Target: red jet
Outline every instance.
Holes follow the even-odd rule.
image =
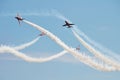
[[[21,16],[20,17],[18,13],[16,17],[15,17],[18,21],[19,25],[20,23],[20,21],[24,20]]]
[[[66,28],[71,28],[72,26],[70,25],[74,25],[76,24],[72,24],[66,21],[65,20],[65,24],[62,26],[69,26]]]
[[[40,35],[39,33],[39,36],[43,36],[46,35],[43,31]]]
[[[80,46],[79,44],[77,48],[76,46],[76,50],[78,50],[79,52],[80,48]]]

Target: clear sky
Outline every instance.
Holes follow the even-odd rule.
[[[120,42],[120,35],[119,37],[120,31],[120,1],[118,0],[65,0],[1,0],[0,5],[0,44],[12,46],[16,46],[30,41],[38,36],[39,32],[39,31],[28,25],[24,23],[21,24],[21,27],[15,19],[16,13],[18,13],[27,20],[28,20],[37,24],[47,29],[51,32],[53,33],[69,46],[75,47],[80,44],[81,48],[81,51],[86,52],[88,52],[77,40],[73,35],[71,31],[67,28],[63,28],[64,21],[61,20],[53,16],[45,16],[46,14],[44,13],[49,13],[53,10],[56,10],[63,15],[69,19],[75,24],[77,25],[80,30],[81,30],[92,39],[98,42],[113,51],[119,54],[120,52],[120,46],[119,48]],[[84,64],[80,62],[72,56],[68,54],[58,59],[49,62],[43,63],[32,63],[26,62],[10,54],[0,54],[0,80],[120,80],[120,72],[102,72],[95,70]],[[55,54],[63,50],[61,47],[47,37],[45,36],[41,38],[36,44],[20,51],[26,54],[31,56],[38,57],[46,56]],[[36,13],[41,14],[38,16],[32,15],[28,15],[31,13]]]

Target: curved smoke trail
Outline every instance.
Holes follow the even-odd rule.
[[[33,40],[27,43],[20,45],[21,46],[11,47],[14,48],[16,50],[21,50],[34,44],[38,41],[40,37],[38,37]],[[0,49],[0,53],[2,53],[4,51]],[[0,47],[4,47],[6,45],[1,45]]]
[[[55,41],[56,43],[62,47],[67,51],[71,53],[71,54],[77,58],[82,62],[85,64],[87,64],[89,66],[99,70],[106,71],[110,71],[119,70],[117,69],[116,68],[112,66],[113,67],[105,65],[98,63],[97,62],[92,60],[92,58],[79,53],[79,52],[76,51],[70,48],[57,37],[47,30],[43,28],[42,27],[30,22],[26,20],[24,20],[22,21],[30,25],[40,31],[45,33],[48,37]]]
[[[58,59],[57,58],[62,56],[66,54],[68,52],[66,51],[65,50],[55,55],[45,58],[34,58],[27,55],[18,51],[13,48],[7,46],[3,46],[1,47],[0,48],[0,53],[10,53],[28,62],[39,62],[43,63],[41,62],[46,62],[50,61],[54,59]]]
[[[83,45],[84,46],[92,53],[98,58],[105,62],[106,63],[110,65],[111,65],[115,66],[119,71],[120,69],[120,63],[118,63],[115,61],[108,58],[100,52],[96,50],[93,48],[91,47],[93,46],[91,46],[87,43],[79,36],[78,37],[77,33],[72,30],[75,36]]]
[[[1,45],[0,49],[0,53],[4,53],[8,52],[14,54],[12,55],[16,55],[16,56],[21,58],[26,61],[31,62],[45,62],[50,61],[57,58],[62,56],[66,54],[68,52],[66,51],[65,50],[55,55],[49,56],[51,57],[43,58],[34,58],[26,55],[22,53],[17,51],[17,50],[21,50],[32,45],[38,41],[40,37],[38,37],[33,40],[27,43],[20,45],[21,46],[11,47],[11,48],[7,46],[3,45]]]
[[[96,48],[97,48],[104,53],[107,53],[113,57],[111,58],[115,57],[113,58],[118,60],[117,61],[119,60],[120,62],[120,55],[119,55],[105,47],[95,41],[90,38],[84,33],[77,28],[77,26],[75,26],[74,25],[73,30],[87,41]]]
[[[27,43],[14,47],[12,47],[16,50],[21,50],[32,45],[38,41],[40,37],[38,37],[33,40]]]

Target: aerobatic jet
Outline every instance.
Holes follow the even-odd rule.
[[[77,48],[76,46],[76,50],[78,50],[79,52],[80,48],[80,46],[79,44]]]
[[[71,28],[73,26],[71,25],[76,25],[74,24],[72,24],[66,21],[65,20],[65,24],[62,26],[67,26],[67,28]]]
[[[18,13],[16,17],[15,17],[18,21],[18,22],[20,25],[20,21],[24,20]]]
[[[43,31],[40,35],[39,33],[39,36],[43,36],[46,35]]]

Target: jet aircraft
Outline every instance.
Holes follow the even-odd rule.
[[[66,23],[62,26],[67,26],[67,28],[71,28],[73,26],[71,25],[76,25],[74,24],[72,24],[67,21],[64,22]]]
[[[40,35],[39,33],[39,36],[43,36],[46,35],[43,31]]]
[[[24,20],[18,13],[16,17],[15,17],[18,21],[18,22],[20,26],[20,21]]]
[[[77,48],[76,46],[76,50],[78,50],[79,52],[80,48],[80,46],[79,44]]]

